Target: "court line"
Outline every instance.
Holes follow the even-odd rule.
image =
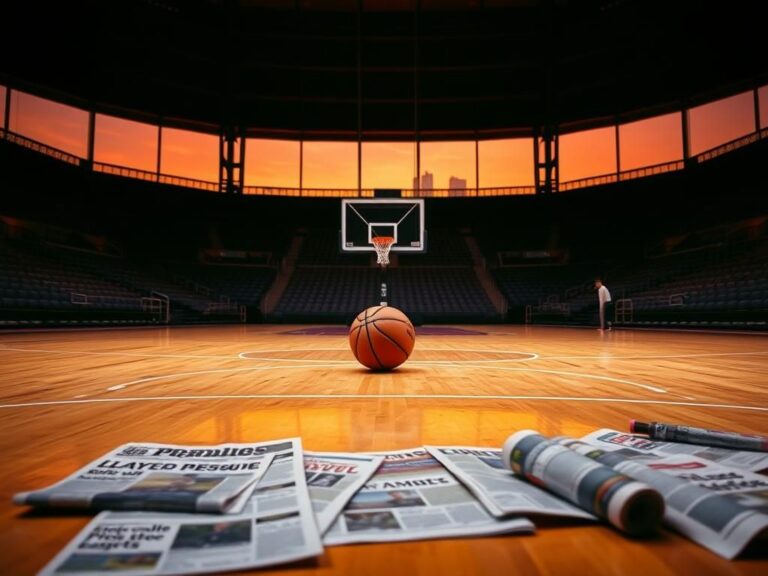
[[[618,359],[622,360],[629,359],[653,359],[707,357],[731,356],[754,355],[768,355],[768,351],[754,351],[750,352],[711,353],[677,354],[679,355],[659,355],[625,356],[580,356],[576,355],[572,356],[540,356],[537,358],[541,360],[562,359]]]
[[[436,360],[432,361],[424,360],[409,360],[409,363],[418,363],[437,362],[462,364],[467,362],[478,363],[491,363],[512,362],[529,361],[539,359],[538,353],[503,350],[436,348],[425,348],[419,347],[417,351],[436,352],[454,352],[461,353],[466,352],[475,353],[521,355],[525,355],[525,358],[494,359],[484,360]],[[286,353],[302,353],[320,351],[335,351],[340,352],[349,351],[348,348],[310,348],[306,349],[287,349],[243,351],[238,354],[238,358],[246,360],[257,360],[284,362],[300,362],[321,363],[334,362],[337,360],[307,359],[283,358],[265,357],[251,357],[247,354]]]
[[[63,350],[36,349],[0,347],[0,352],[8,351],[42,353],[65,354],[88,355],[113,356],[146,357],[151,358],[202,358],[209,359],[213,358],[226,359],[238,359],[238,356],[231,355],[227,356],[217,355],[190,355],[168,354],[146,354],[120,351],[110,352],[77,351]]]
[[[105,391],[115,391],[124,389],[130,386],[156,381],[203,374],[240,372],[285,369],[299,369],[329,367],[345,367],[354,366],[355,362],[346,362],[342,363],[327,363],[320,366],[316,364],[306,365],[278,366],[264,366],[241,368],[229,368],[205,370],[177,373],[147,377],[108,387]],[[663,394],[668,393],[666,389],[614,377],[566,371],[541,369],[517,368],[509,367],[466,364],[462,363],[461,368],[474,368],[520,372],[532,372],[612,382],[628,385]],[[448,362],[423,362],[419,365],[456,367],[456,363]]]
[[[533,352],[510,351],[486,349],[423,348],[419,347],[418,351],[443,352],[464,352],[498,354],[526,354],[527,358],[494,359],[490,360],[464,360],[424,361],[412,360],[408,363],[418,363],[439,362],[461,364],[468,362],[476,363],[494,363],[542,360],[580,359],[628,360],[631,359],[665,359],[707,357],[768,355],[768,351],[737,352],[721,353],[704,353],[669,355],[620,356],[611,355],[581,356],[577,355],[565,356],[542,356]],[[291,362],[332,363],[336,360],[293,359],[268,357],[264,358],[252,358],[244,355],[250,354],[296,352],[334,351],[347,352],[348,348],[321,348],[265,350],[244,351],[234,355],[194,355],[172,354],[148,354],[118,351],[110,352],[14,348],[0,346],[0,352],[7,351],[41,353],[86,355],[142,357],[151,358],[190,358],[213,359],[235,359]]]
[[[332,364],[330,363],[323,366],[312,365],[290,366],[264,366],[241,368],[215,369],[197,371],[174,373],[163,375],[147,377],[108,387],[105,391],[116,391],[121,390],[129,386],[155,381],[180,377],[204,374],[241,372],[271,370],[286,369],[298,369],[313,368],[347,366],[353,364],[350,362],[342,364],[340,363]]]
[[[110,398],[79,400],[46,401],[0,405],[0,409],[46,406],[107,403],[153,401],[255,399],[306,399],[329,400],[358,399],[420,399],[443,400],[495,400],[562,401],[616,403],[680,406],[747,410],[768,412],[768,407],[760,406],[721,404],[712,404],[697,402],[681,402],[677,401],[636,399],[551,396],[491,395],[474,396],[472,395],[406,394],[310,394],[255,394],[251,395],[212,395],[190,396],[162,396]]]
[[[763,336],[768,335],[765,328],[757,328],[753,330],[723,330],[716,328],[676,328],[652,327],[637,326],[629,328],[618,327],[618,331],[649,331],[666,332],[701,333],[711,335],[725,334],[734,335]]]
[[[485,361],[481,360],[470,363],[463,361],[411,361],[410,364],[444,366],[459,366],[469,368],[486,368],[513,371],[525,371],[546,373],[615,382],[645,389],[653,392],[666,393],[665,389],[635,382],[611,377],[570,372],[538,369],[519,369],[496,366],[478,366],[477,363],[508,362],[514,360],[497,360]],[[108,387],[106,391],[117,391],[132,385],[153,381],[184,376],[211,373],[249,371],[256,371],[270,369],[289,368],[285,366],[263,366],[257,367],[209,370],[170,374],[140,379]],[[311,365],[292,366],[291,368],[312,368],[324,366],[329,367],[354,365],[352,361],[341,363],[323,360],[304,360],[304,362],[312,362]],[[7,350],[45,352],[68,354],[77,354],[77,352],[0,348],[0,350]],[[204,356],[157,355],[148,357],[181,357],[208,358]],[[79,352],[83,354],[110,355],[116,353],[106,352]],[[346,350],[337,348],[306,349],[305,350],[333,351]],[[423,349],[427,351],[457,351],[452,349]],[[118,353],[127,356],[148,356],[132,353]],[[470,352],[494,352],[486,350],[466,350]],[[265,358],[264,361],[285,361],[280,359],[273,359]],[[235,358],[231,356],[213,356],[217,358]],[[284,352],[287,350],[272,350],[264,352]],[[519,353],[521,352],[499,351],[496,353]],[[297,362],[302,360],[288,359],[289,362]],[[237,356],[243,358],[244,352]]]
[[[239,359],[261,361],[328,363],[337,362],[333,360],[298,359],[265,357],[254,358],[246,356],[246,354],[277,353],[302,353],[320,351],[349,351],[349,348],[315,348],[299,349],[259,350],[242,352],[237,355],[194,355],[172,354],[148,354],[118,351],[110,352],[38,349],[0,347],[0,352],[5,351],[62,354],[109,356],[119,356],[157,358],[191,358],[214,359]],[[441,352],[464,352],[526,355],[526,358],[495,359],[489,360],[470,360],[475,363],[492,363],[534,360],[540,358],[538,354],[530,352],[471,349],[461,350],[450,348],[419,348],[419,350]],[[451,360],[437,361],[435,362],[453,362],[457,363],[468,362],[463,360],[449,361]],[[415,362],[431,362],[429,361],[411,361]]]

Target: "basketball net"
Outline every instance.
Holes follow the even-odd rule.
[[[384,236],[381,236],[371,239],[377,254],[377,264],[384,266],[389,265],[389,252],[395,240],[394,237]]]

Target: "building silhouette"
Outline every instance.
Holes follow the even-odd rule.
[[[413,177],[413,190],[425,190],[430,191],[434,189],[434,175],[426,170],[421,177],[420,182],[418,177]]]

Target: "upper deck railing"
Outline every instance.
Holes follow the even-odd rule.
[[[0,139],[74,166],[89,168],[95,172],[145,181],[213,192],[221,192],[219,183],[98,162],[89,162],[85,159],[5,129],[0,129]],[[558,192],[562,192],[673,172],[684,169],[687,165],[684,159],[623,171],[560,182]],[[439,198],[455,198],[530,195],[536,194],[535,186],[508,186],[502,187],[405,190],[400,191],[403,197]],[[301,188],[256,186],[243,186],[243,195],[329,198],[374,197],[374,189]],[[691,157],[688,162],[692,164],[700,164],[768,138],[768,127],[725,143]]]

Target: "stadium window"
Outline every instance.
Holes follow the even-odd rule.
[[[681,160],[683,156],[683,148],[681,114],[678,112],[623,124],[619,128],[620,168],[622,172],[639,168]]]
[[[420,153],[420,168],[422,176],[422,189],[428,189],[424,184],[424,175],[427,173],[431,174],[432,188],[449,190],[448,195],[464,195],[467,189],[474,190],[477,184],[476,165],[476,145],[474,141],[460,141],[458,142],[422,142]]]
[[[415,146],[413,142],[367,142],[362,144],[362,189],[376,189],[385,188],[406,190],[413,188],[413,179],[415,175]]]
[[[559,139],[559,181],[565,182],[609,174],[616,174],[616,148],[615,127],[610,126],[603,128],[595,129],[562,135]]]
[[[751,133],[755,131],[754,104],[754,97],[752,92],[747,92],[689,109],[689,129],[691,154],[696,155]]]
[[[357,189],[358,182],[357,171],[357,142],[314,142],[305,141],[303,145],[303,188],[326,189]]]
[[[157,171],[157,151],[159,127],[152,125],[99,114],[97,114],[95,128],[94,161],[152,172]]]
[[[168,128],[162,128],[162,143],[160,172],[165,175],[169,175],[211,182],[219,182],[219,140],[217,136],[184,130]]]
[[[7,90],[5,86],[0,85],[0,127],[5,128],[5,122],[6,98]]]
[[[246,144],[245,171],[245,186],[289,188],[299,188],[300,182],[300,142],[292,141],[261,139],[247,139]]]
[[[88,112],[77,108],[62,104],[14,90],[12,94],[10,115],[9,130],[36,141],[82,158],[87,157]]]
[[[761,87],[758,91],[759,106],[760,124],[760,128],[763,129],[768,127],[768,85]]]
[[[532,186],[535,180],[533,150],[533,140],[529,138],[489,140],[479,141],[479,187],[484,188],[490,188],[520,186]]]

